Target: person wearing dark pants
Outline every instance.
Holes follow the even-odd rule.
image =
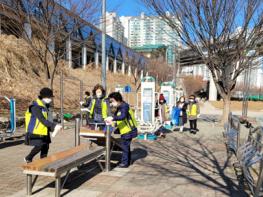
[[[200,113],[199,105],[197,103],[194,95],[191,95],[189,98],[189,105],[188,114],[190,125],[190,133],[196,134],[197,130],[198,132],[197,125],[197,117]]]
[[[128,168],[131,163],[131,152],[130,147],[132,139],[136,137],[137,135],[137,124],[134,115],[133,111],[132,111],[127,103],[123,101],[123,99],[120,93],[118,92],[114,92],[109,95],[109,97],[110,105],[116,109],[115,113],[114,113],[113,117],[107,117],[105,120],[107,124],[111,124],[116,121],[117,128],[118,130],[121,135],[122,143],[121,141],[122,153],[122,157],[121,162],[118,167],[123,168]]]
[[[123,153],[121,161],[121,164],[124,164],[124,166],[129,166],[131,163],[131,152],[130,147],[132,139],[122,139],[121,145]]]
[[[32,102],[25,114],[25,124],[26,128],[25,143],[27,145],[34,146],[34,147],[31,151],[24,159],[26,163],[32,162],[33,159],[35,155],[37,155],[40,151],[40,157],[43,158],[47,156],[49,148],[49,144],[51,143],[50,135],[50,131],[59,130],[63,127],[54,123],[48,120],[48,107],[50,104],[52,100],[53,95],[53,91],[51,89],[47,88],[43,88],[40,92],[39,98],[36,100]]]
[[[40,158],[43,158],[47,156],[49,148],[49,144],[44,144],[40,146],[34,146],[34,147],[31,151],[26,158],[27,160],[32,161],[33,157],[39,153],[40,151]]]
[[[190,130],[193,131],[197,131],[197,119],[192,119],[194,120],[189,120],[190,124]]]

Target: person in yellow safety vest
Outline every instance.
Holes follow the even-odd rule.
[[[50,103],[51,105],[53,95],[53,91],[48,88],[44,88],[40,90],[39,98],[32,102],[27,110],[25,114],[25,130],[26,128],[25,143],[27,145],[34,146],[34,147],[31,151],[24,159],[26,163],[32,162],[34,156],[40,152],[40,158],[43,158],[47,156],[49,147],[49,143],[51,143],[50,135],[49,131],[59,130],[62,128],[61,125],[53,123],[48,120],[48,110]]]
[[[121,162],[119,166],[121,168],[127,168],[131,163],[131,154],[130,147],[132,139],[136,137],[137,135],[137,123],[135,119],[133,111],[130,108],[129,104],[123,101],[122,95],[118,92],[113,92],[108,96],[109,100],[111,106],[116,108],[116,110],[113,116],[114,117],[107,117],[106,119],[106,123],[111,124],[111,122],[116,121],[116,126],[119,131],[121,135],[122,143],[121,141],[122,151],[122,157]]]
[[[109,103],[105,97],[106,96],[106,92],[102,86],[98,84],[94,87],[94,88],[92,92],[93,94],[93,98],[90,103],[89,108],[91,123],[104,123],[104,119],[110,115],[109,104]],[[102,126],[101,129],[105,126]]]
[[[200,109],[198,103],[197,104],[196,99],[194,95],[191,95],[189,98],[189,100],[188,115],[190,126],[190,133],[196,134],[197,130],[198,132],[197,125],[197,120],[198,116],[200,113]]]

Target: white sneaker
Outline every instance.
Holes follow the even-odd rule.
[[[179,130],[182,134],[184,127],[180,127],[180,130]]]

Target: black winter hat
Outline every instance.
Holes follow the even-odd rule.
[[[42,88],[40,91],[40,97],[45,98],[49,98],[54,97],[53,92],[50,88],[44,87],[46,88]]]

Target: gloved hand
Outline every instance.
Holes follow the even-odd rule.
[[[80,105],[83,105],[85,103],[82,101],[80,101]]]
[[[62,130],[62,126],[59,124],[57,124],[54,129],[53,134],[52,132],[52,137],[55,137],[57,133],[61,130]]]
[[[111,125],[113,122],[113,117],[110,116],[106,118],[105,117],[105,121],[106,125]]]
[[[90,109],[86,108],[81,108],[81,111],[84,112],[90,112]]]

